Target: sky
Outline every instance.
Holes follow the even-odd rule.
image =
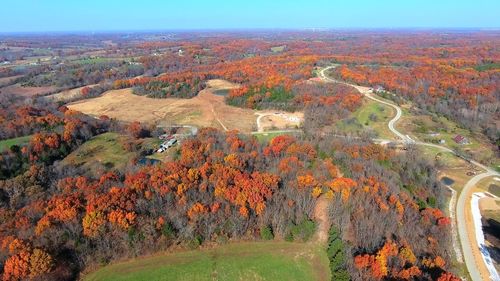
[[[0,0],[0,32],[42,32],[65,31],[88,31],[93,32],[110,31],[173,30],[216,29],[292,29],[315,28],[349,29],[370,28],[493,28],[498,29],[500,25],[500,0],[372,0],[307,0],[215,0],[209,1],[191,0],[52,0]]]

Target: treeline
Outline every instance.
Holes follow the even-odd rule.
[[[176,82],[174,81],[163,81],[155,80],[151,81],[144,85],[138,85],[133,87],[133,93],[137,95],[141,95],[154,98],[167,98],[171,97],[180,98],[191,98],[197,95],[204,87],[205,83],[198,78],[196,78],[191,81]]]
[[[290,111],[297,110],[300,105],[292,102],[295,96],[291,89],[287,89],[282,86],[275,86],[271,88],[268,88],[264,86],[260,87],[255,86],[253,87],[244,87],[231,90],[229,94],[226,98],[226,102],[230,105],[255,109],[281,109]]]
[[[144,67],[136,64],[130,64],[124,61],[116,61],[104,59],[101,61],[96,58],[96,62],[87,63],[73,62],[61,65],[61,64],[50,66],[49,65],[38,68],[34,71],[29,72],[22,78],[18,81],[24,86],[36,87],[47,86],[54,86],[66,88],[73,88],[96,84],[107,81],[113,81],[119,79],[134,77],[144,74]]]

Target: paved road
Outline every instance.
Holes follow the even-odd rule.
[[[487,170],[487,172],[477,175],[469,180],[464,187],[459,196],[457,203],[457,217],[458,231],[460,239],[462,245],[462,249],[465,262],[471,278],[474,281],[489,280],[489,277],[485,276],[482,279],[480,272],[477,267],[475,257],[473,253],[472,247],[478,244],[474,241],[470,241],[467,227],[465,218],[466,202],[468,198],[472,193],[470,192],[473,187],[480,181],[485,178],[492,176],[496,176],[500,175],[496,172],[491,170]],[[482,263],[484,261],[476,261]]]
[[[336,83],[340,83],[354,87],[368,98],[393,108],[397,111],[395,117],[390,120],[388,124],[388,128],[403,141],[408,142],[413,142],[413,140],[407,136],[404,135],[398,131],[395,127],[395,123],[400,119],[402,115],[402,111],[400,107],[396,105],[377,98],[372,95],[372,91],[370,88],[356,85],[332,79],[330,77],[326,76],[325,71],[337,67],[335,66],[330,66],[322,69],[319,73],[320,77],[325,80]]]
[[[486,171],[485,172],[477,175],[472,178],[466,183],[459,196],[456,206],[457,227],[464,259],[471,278],[474,281],[489,280],[488,276],[482,277],[476,263],[483,263],[482,259],[476,262],[472,249],[478,244],[473,241],[470,241],[467,231],[468,231],[465,218],[466,202],[468,197],[471,193],[472,188],[482,179],[492,176],[500,176],[500,173],[499,173],[480,163],[471,159],[469,162]],[[371,90],[366,87],[350,84],[345,82],[332,79],[326,76],[325,71],[336,67],[339,65],[333,65],[320,70],[319,75],[322,79],[326,81],[345,84],[353,87],[357,89],[367,97],[378,102],[392,107],[396,109],[396,116],[388,122],[388,128],[404,142],[418,145],[434,147],[443,151],[450,152],[457,156],[456,152],[446,147],[430,143],[420,142],[415,142],[408,136],[406,136],[395,129],[395,123],[399,120],[402,115],[402,110],[398,106],[376,98],[371,95]]]

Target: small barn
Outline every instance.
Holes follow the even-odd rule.
[[[461,135],[457,135],[452,139],[458,144],[465,145],[470,143],[468,139],[465,137]]]

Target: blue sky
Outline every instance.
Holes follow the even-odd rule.
[[[163,1],[157,0],[1,0],[0,5],[0,32],[78,31],[154,30],[187,29],[235,29],[258,28],[410,28],[460,28],[464,27],[495,28],[500,27],[500,0],[375,0],[371,1],[327,0],[247,0],[243,1],[233,0],[198,1],[194,0]]]

